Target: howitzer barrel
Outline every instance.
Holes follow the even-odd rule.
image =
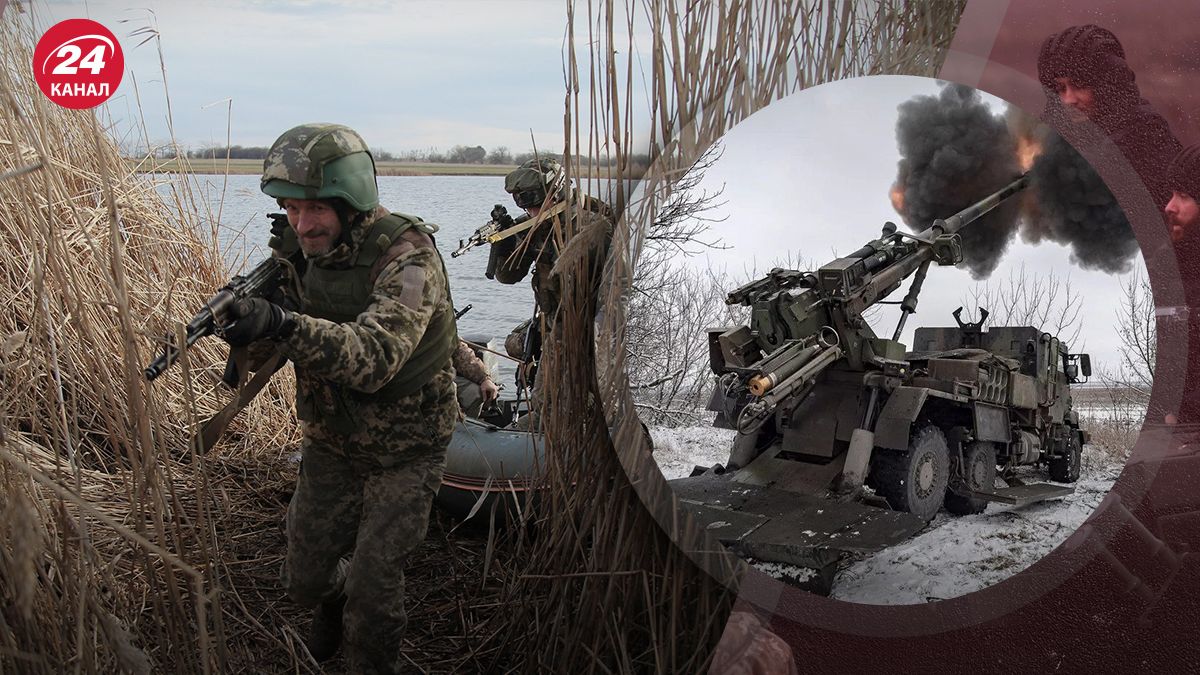
[[[1030,182],[1028,174],[1024,174],[1000,190],[969,206],[949,218],[935,220],[931,228],[938,228],[941,233],[955,233],[964,226],[988,213],[1013,195],[1023,190],[1029,186]]]

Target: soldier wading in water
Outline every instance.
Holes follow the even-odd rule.
[[[299,278],[299,297],[290,298],[293,310],[261,298],[240,302],[232,312],[236,319],[222,330],[231,346],[253,346],[251,362],[272,348],[294,363],[297,386],[296,410],[303,430],[301,473],[287,513],[288,550],[282,575],[287,594],[299,604],[317,608],[307,648],[317,661],[327,660],[337,651],[344,632],[351,673],[399,673],[401,639],[405,626],[403,569],[406,557],[425,538],[432,499],[441,483],[446,450],[458,415],[451,356],[458,344],[446,271],[431,235],[438,229],[414,216],[391,213],[379,204],[374,161],[361,137],[346,126],[310,123],[287,131],[269,148],[260,187],[286,210],[289,226],[276,231],[271,243],[275,253],[294,262]]]

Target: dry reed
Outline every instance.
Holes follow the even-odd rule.
[[[255,462],[249,481],[243,456],[295,442],[287,406],[292,382],[281,376],[238,423],[223,457],[196,457],[191,442],[196,424],[224,405],[229,394],[215,384],[224,360],[223,348],[211,341],[197,345],[175,371],[149,386],[140,374],[164,332],[173,331],[227,277],[222,257],[212,238],[201,235],[198,206],[188,182],[159,186],[131,172],[92,111],[68,111],[46,101],[32,80],[29,65],[37,32],[32,15],[9,11],[0,27],[0,240],[0,284],[6,302],[0,325],[3,386],[0,462],[0,506],[8,514],[0,572],[5,594],[22,599],[1,612],[0,663],[16,672],[56,672],[70,664],[80,672],[206,672],[238,670],[272,651],[247,649],[257,641],[283,646],[279,636],[260,624],[257,636],[234,643],[228,633],[246,633],[234,579],[241,570],[225,556],[260,523],[245,516],[259,490],[286,485],[270,462]],[[263,516],[277,522],[277,502]]]
[[[295,386],[290,369],[278,372],[210,454],[198,457],[191,442],[198,426],[233,396],[218,383],[225,359],[225,346],[212,338],[199,342],[179,365],[149,385],[140,370],[156,354],[161,334],[177,330],[228,277],[213,216],[188,175],[135,174],[92,113],[64,110],[44,99],[30,76],[31,49],[40,31],[30,14],[8,12],[0,25],[0,282],[7,308],[0,315],[0,624],[0,672],[301,672],[318,671],[301,644],[311,614],[287,601],[278,578],[286,545],[281,524],[297,473],[293,456],[300,434],[290,406]],[[442,514],[435,514],[428,539],[412,557],[407,576],[410,587],[410,629],[404,652],[416,671],[470,672],[498,659],[484,644],[500,628],[485,624],[499,611],[496,580],[513,575],[504,560],[491,557],[487,532],[458,531]],[[154,169],[156,160],[146,158],[138,169]]]

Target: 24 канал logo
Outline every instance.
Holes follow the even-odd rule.
[[[112,96],[122,79],[124,68],[124,59],[120,45],[113,34],[102,24],[86,19],[68,19],[52,26],[39,40],[34,51],[32,67],[36,82],[43,93],[56,104],[70,109],[86,109],[95,107]]]

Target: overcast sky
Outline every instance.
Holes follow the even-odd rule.
[[[761,110],[725,135],[723,156],[707,172],[700,188],[711,192],[723,188],[722,205],[708,215],[726,219],[711,229],[730,249],[708,251],[689,260],[688,265],[722,267],[738,278],[755,267],[762,273],[779,259],[813,262],[817,267],[879,236],[883,223],[891,219],[907,231],[891,204],[888,193],[895,179],[899,157],[895,136],[898,105],[918,94],[935,94],[941,89],[935,79],[886,76],[839,81],[806,90]],[[1016,239],[991,279],[1002,281],[1023,263],[1031,274],[1051,271],[1070,280],[1087,304],[1080,344],[1070,345],[1073,351],[1087,350],[1095,360],[1115,364],[1118,343],[1114,329],[1122,277],[1081,269],[1069,262],[1069,250],[1051,242],[1032,247]],[[951,311],[969,302],[966,293],[974,282],[964,269],[933,266],[924,285],[916,315],[908,321],[902,340],[910,344],[914,327],[955,325]],[[886,307],[874,325],[878,334],[891,336],[898,312]],[[907,282],[888,299],[900,301],[909,286]],[[999,114],[1004,101],[983,95]],[[1133,269],[1144,267],[1139,255]]]
[[[563,0],[459,0],[387,2],[333,1],[298,2],[210,0],[147,3],[143,0],[100,0],[88,2],[54,2],[34,8],[48,11],[42,18],[45,27],[65,18],[84,17],[102,22],[116,35],[124,49],[128,72],[108,108],[118,133],[128,134],[129,122],[139,117],[132,79],[136,76],[142,115],[154,142],[168,138],[162,71],[154,41],[138,46],[144,37],[132,35],[137,29],[156,25],[162,42],[176,138],[189,147],[226,142],[228,99],[232,99],[232,143],[244,145],[267,145],[290,126],[313,121],[341,122],[358,130],[371,146],[394,152],[465,145],[508,146],[514,153],[531,149],[531,129],[539,148],[561,149],[564,92],[562,55],[565,42],[566,4]]]

